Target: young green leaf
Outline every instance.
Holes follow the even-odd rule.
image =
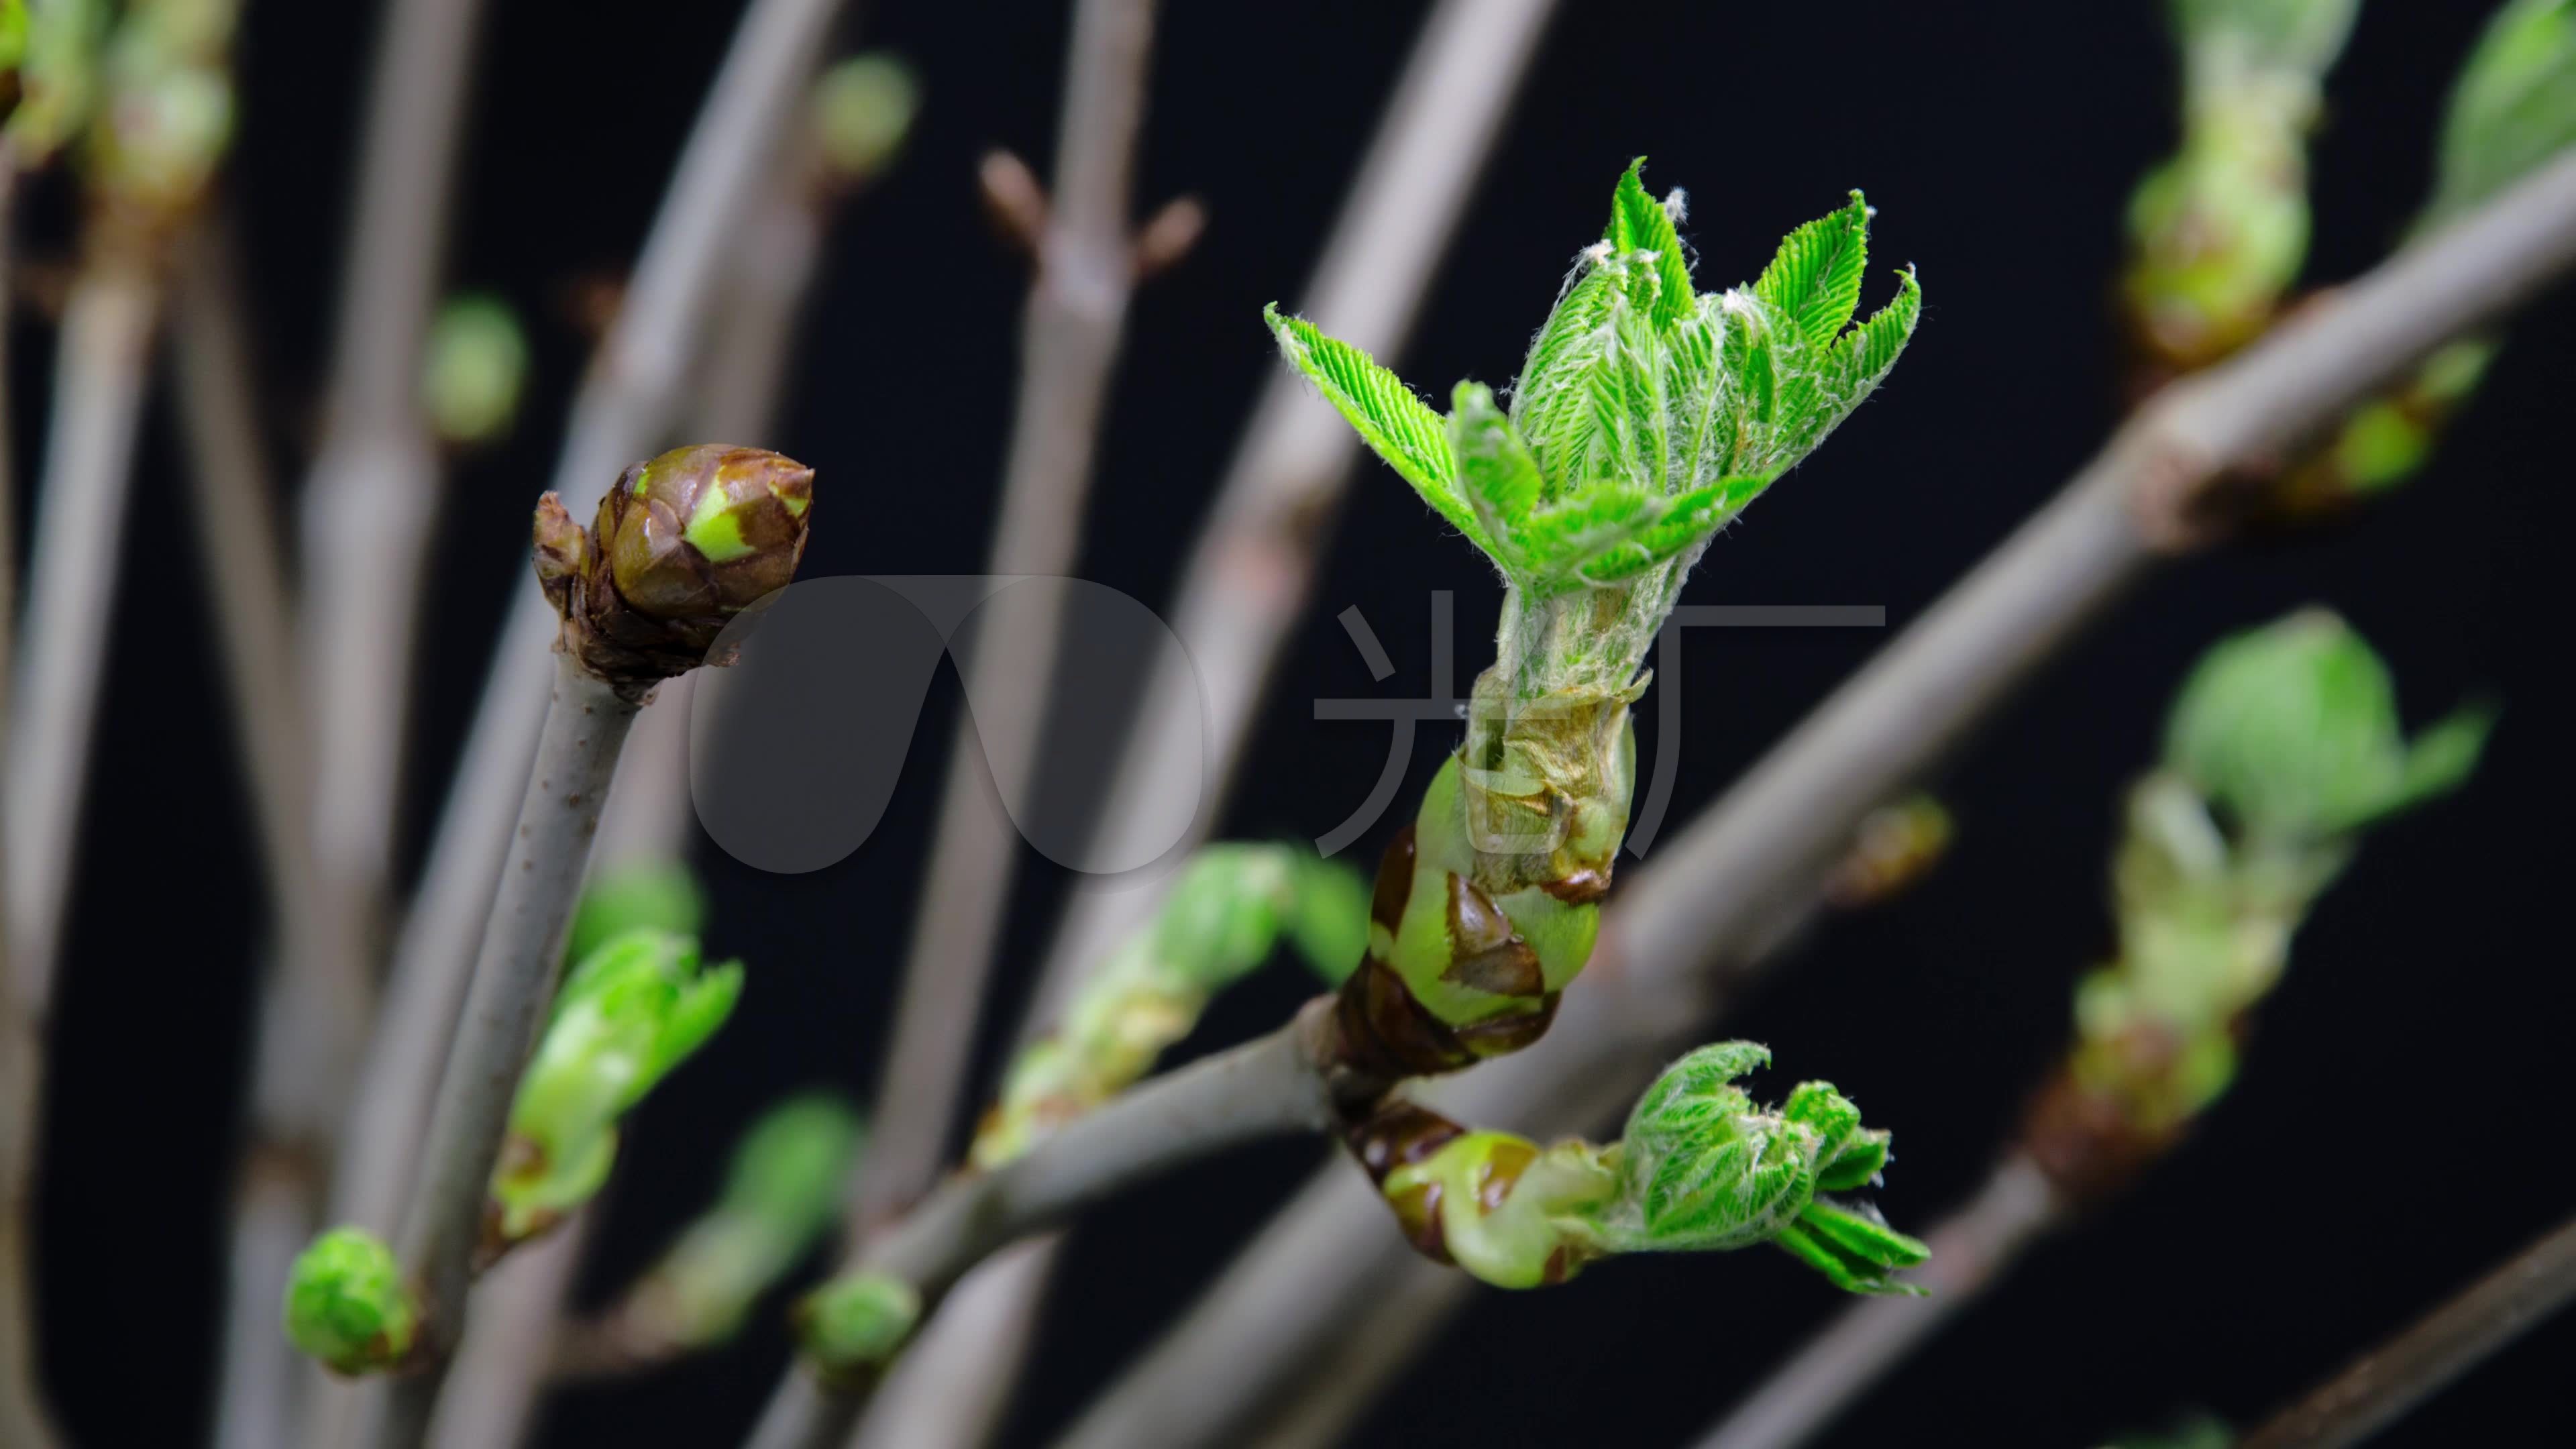
[[[1455,470],[1444,421],[1394,374],[1356,348],[1325,335],[1304,319],[1282,315],[1273,304],[1263,312],[1285,358],[1319,388],[1373,451],[1407,480],[1430,506],[1482,547],[1487,541],[1479,523],[1454,486]]]
[[[1604,242],[1584,252],[1575,273],[1533,341],[1512,396],[1511,418],[1541,467],[1551,494],[1571,486],[1579,474],[1572,464],[1589,451],[1594,420],[1587,377],[1593,362],[1607,345],[1621,294],[1618,281],[1624,271],[1609,262],[1610,244]]]
[[[1921,310],[1921,291],[1913,267],[1900,270],[1899,290],[1895,298],[1851,332],[1834,341],[1829,357],[1836,382],[1842,387],[1849,404],[1855,405],[1889,373],[1910,339]]]
[[[1537,461],[1485,384],[1461,381],[1455,390],[1450,418],[1451,447],[1468,495],[1492,539],[1506,541],[1539,502],[1544,486]]]
[[[1818,349],[1826,348],[1849,322],[1857,306],[1866,255],[1870,211],[1860,191],[1854,190],[1846,207],[1794,230],[1782,243],[1773,261],[1754,284],[1754,294],[1792,319],[1804,336]]]
[[[1622,258],[1634,258],[1640,253],[1649,254],[1649,265],[1635,270],[1629,282],[1629,296],[1646,311],[1657,331],[1666,330],[1691,310],[1695,297],[1688,265],[1669,210],[1645,191],[1641,179],[1646,157],[1635,158],[1616,186],[1613,215],[1605,237]]]

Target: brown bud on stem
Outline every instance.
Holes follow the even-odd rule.
[[[805,546],[813,469],[773,452],[718,444],[678,448],[627,470],[603,499],[587,534],[552,492],[540,499],[534,525],[535,567],[541,585],[564,620],[558,646],[629,699],[640,700],[659,682],[706,663],[717,636],[732,619],[766,600],[791,582]]]

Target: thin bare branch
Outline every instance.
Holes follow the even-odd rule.
[[[2439,1308],[2369,1353],[2242,1441],[2239,1449],[2339,1449],[2365,1441],[2576,1300],[2576,1220],[2562,1224]]]
[[[294,637],[272,489],[260,430],[237,266],[220,225],[202,221],[179,240],[173,283],[171,345],[201,560],[269,890],[277,970],[265,975],[250,1115],[251,1143],[235,1184],[224,1368],[218,1391],[216,1444],[224,1449],[264,1449],[284,1442],[302,1364],[276,1328],[276,1299],[283,1273],[316,1224],[338,1104],[345,1098],[372,991],[359,941],[317,861],[307,721],[297,704]]]
[[[348,932],[341,959],[371,982],[379,917],[385,908],[424,565],[438,510],[442,469],[418,402],[419,371],[446,243],[449,200],[482,0],[392,0],[381,21],[345,261],[322,438],[302,493],[301,574],[305,599],[302,697],[309,700],[315,749],[308,766],[322,879]],[[354,1052],[354,1037],[333,1046]]]
[[[33,1197],[41,1118],[43,1040],[31,1013],[22,1009],[11,955],[5,890],[0,890],[0,1441],[47,1449],[57,1442],[43,1401],[35,1352]],[[16,601],[15,558],[14,442],[7,387],[0,387],[0,761],[6,758]],[[0,136],[0,379],[6,379],[16,196],[22,176],[13,144]],[[7,880],[8,802],[0,798],[0,881]]]
[[[484,1206],[512,1101],[560,977],[565,933],[620,750],[638,709],[570,654],[556,656],[556,684],[508,856],[517,865],[503,872],[425,1137],[420,1183],[405,1214],[398,1248],[427,1302],[422,1367],[397,1383],[374,1441],[382,1449],[418,1449],[465,1315],[472,1258],[484,1225]]]
[[[9,728],[6,911],[20,1000],[40,1031],[46,1018],[79,843],[79,825],[124,535],[133,448],[160,295],[159,285],[135,258],[112,252],[86,265],[69,296],[61,336],[17,678],[10,692],[13,717]]]
[[[448,1388],[432,1421],[429,1449],[515,1449],[524,1439],[546,1379],[545,1368],[554,1353],[563,1303],[582,1259],[597,1213],[588,1209],[546,1237],[524,1247],[497,1265],[473,1297]]]
[[[1061,577],[1077,562],[1102,416],[1134,286],[1135,254],[1128,216],[1135,145],[1145,107],[1156,0],[1080,0],[1075,10],[1055,168],[1057,186],[1037,241],[1037,272],[1022,321],[1022,371],[986,573],[1003,577]],[[1047,709],[1058,664],[1059,612],[1041,607],[1009,626],[980,630],[966,682],[966,696],[985,724],[962,718],[953,734],[941,804],[915,914],[890,1045],[876,1086],[867,1166],[854,1188],[848,1216],[854,1231],[921,1195],[939,1172],[966,1088],[972,1040],[1021,853],[1012,827],[994,804],[991,780],[1025,775],[1043,731],[995,728],[1001,721],[1036,719]]]
[[[1135,721],[1092,838],[1100,857],[1134,860],[1167,838],[1173,817],[1199,801],[1180,849],[1204,840],[1249,732],[1251,715],[1307,594],[1329,516],[1357,451],[1347,433],[1284,374],[1265,388],[1167,615],[1199,675],[1159,669],[1141,694]],[[1304,293],[1300,312],[1382,359],[1398,355],[1554,7],[1554,0],[1442,0],[1423,28]],[[987,1337],[930,1325],[881,1397],[888,1407],[917,1406],[903,1419],[872,1413],[862,1444],[923,1449],[979,1443],[1018,1368],[1010,1344],[1025,1342],[1051,1253],[1021,1252],[990,1271],[1012,1283],[972,1293],[981,1320],[1000,1330]],[[1052,944],[1020,1036],[1056,1016],[1093,963],[1156,907],[1161,887],[1078,890]],[[1208,775],[1203,779],[1191,730],[1205,708]],[[931,1414],[973,1437],[929,1439]],[[936,1405],[912,1380],[950,1385],[954,1392]]]
[[[2200,518],[2220,508],[2227,474],[2315,428],[2438,344],[2528,297],[2576,259],[2576,153],[2568,154],[2465,221],[2425,240],[2228,363],[2171,388],[2142,410],[2062,492],[1832,696],[1657,857],[1605,918],[1601,942],[1580,989],[1568,993],[1544,1045],[1437,1086],[1428,1096],[1461,1120],[1527,1123],[1540,1132],[1581,1129],[1563,1105],[1608,1084],[1633,1096],[1765,960],[1781,929],[1780,901],[1809,899],[1862,815],[1928,773],[2019,683],[2172,550],[2209,535]],[[1384,1211],[1348,1172],[1333,1172],[1300,1195],[1161,1341],[1058,1442],[1063,1449],[1141,1449],[1223,1441],[1363,1307],[1406,1248],[1377,1221]]]

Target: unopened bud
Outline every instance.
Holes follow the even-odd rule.
[[[920,1318],[921,1297],[911,1285],[883,1274],[862,1272],[841,1275],[825,1283],[799,1303],[793,1319],[802,1351],[826,1382],[853,1388],[870,1384],[905,1346]]]
[[[351,1375],[385,1370],[400,1364],[412,1348],[418,1325],[418,1309],[393,1252],[382,1241],[358,1228],[344,1227],[322,1234],[296,1259],[282,1306],[286,1333],[298,1348],[336,1372]]]
[[[773,452],[719,444],[678,448],[627,470],[603,499],[586,537],[554,494],[540,500],[534,531],[537,574],[564,621],[560,647],[631,698],[640,698],[661,680],[700,666],[727,623],[791,582],[806,543],[813,469]]]

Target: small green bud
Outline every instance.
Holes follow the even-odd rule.
[[[638,1286],[624,1312],[636,1338],[677,1347],[703,1347],[730,1339],[759,1297],[796,1265],[834,1219],[842,1189],[863,1137],[856,1114],[835,1097],[820,1094],[797,1097],[767,1112],[736,1147],[719,1202],[690,1226]]]
[[[885,51],[870,51],[836,63],[818,80],[811,103],[811,130],[826,167],[845,184],[869,180],[884,171],[905,142],[919,107],[921,88],[916,73],[903,59]]]
[[[639,700],[659,681],[701,665],[725,625],[791,582],[806,543],[813,470],[773,452],[718,444],[675,449],[627,470],[604,497],[586,536],[552,492],[540,499],[534,529],[537,577],[564,620],[561,648],[578,656],[593,672]]]
[[[388,1370],[400,1364],[411,1351],[418,1325],[419,1311],[392,1250],[379,1239],[355,1227],[344,1227],[321,1234],[296,1260],[287,1286],[283,1308],[285,1331],[296,1347],[339,1374],[352,1375]]]
[[[614,937],[577,965],[559,995],[552,1020],[513,1101],[509,1135],[491,1184],[492,1210],[484,1247],[487,1259],[553,1225],[597,1192],[613,1166],[620,1118],[710,1037],[731,1012],[741,990],[742,970],[738,961],[701,971],[697,943],[691,938],[646,928]]]
[[[2223,641],[2204,656],[2185,685],[2168,720],[2164,750],[2167,767],[2189,780],[2248,837],[2293,841],[2335,836],[2460,786],[2474,768],[2493,714],[2473,707],[2455,713],[2408,743],[2402,735],[2392,679],[2373,649],[2330,611],[2311,608]]]
[[[920,1295],[909,1283],[881,1274],[863,1271],[842,1275],[825,1283],[800,1302],[793,1317],[801,1351],[826,1382],[859,1388],[873,1381],[906,1345],[920,1317]]]
[[[610,938],[642,926],[684,936],[695,936],[702,930],[705,914],[704,896],[693,873],[684,865],[668,861],[639,860],[600,869],[585,885],[569,931],[565,960],[577,963],[589,957]]]
[[[2436,192],[2424,223],[2434,225],[2466,212],[2576,141],[2576,4],[2566,0],[2508,0],[2491,18],[2455,83],[2441,135]]]
[[[491,294],[468,294],[450,299],[440,308],[428,334],[421,386],[424,409],[437,436],[451,445],[468,446],[492,442],[507,434],[520,406],[530,364],[529,344],[515,312],[506,302]]]

